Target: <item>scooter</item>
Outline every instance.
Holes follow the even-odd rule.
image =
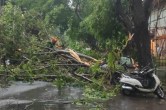
[[[121,86],[122,93],[125,95],[131,95],[133,93],[138,92],[136,91],[146,93],[152,93],[156,94],[159,98],[164,98],[165,95],[159,79],[155,73],[156,69],[155,68],[151,68],[148,66],[144,67],[143,69],[130,73],[130,75],[126,75],[122,72],[121,71],[117,71],[112,75],[111,84],[120,82]]]

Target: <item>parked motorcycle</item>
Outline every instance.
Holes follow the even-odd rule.
[[[130,73],[129,75],[125,75],[124,72],[118,71],[115,72],[112,76],[111,83],[114,84],[120,83],[121,85],[121,89],[123,94],[125,95],[129,95],[138,91],[139,92],[148,93],[152,93],[156,94],[159,98],[164,98],[165,95],[159,79],[155,73],[156,69],[155,68],[151,68],[148,66],[145,67],[140,70],[135,71]]]

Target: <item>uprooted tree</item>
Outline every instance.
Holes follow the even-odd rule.
[[[116,10],[118,18],[121,22],[127,31],[133,34],[132,42],[134,43],[134,48],[136,49],[136,53],[139,66],[146,66],[147,64],[151,64],[152,66],[152,58],[150,48],[150,34],[148,28],[148,22],[152,9],[153,5],[155,1],[156,0],[116,0]]]

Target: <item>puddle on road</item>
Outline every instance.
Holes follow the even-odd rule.
[[[65,87],[60,89],[57,89],[57,87],[52,85],[51,83],[43,82],[35,82],[31,84],[27,83],[18,82],[14,82],[12,85],[6,88],[1,88],[0,91],[0,110],[74,110],[74,106],[72,103],[73,101],[82,97],[82,89],[80,88],[69,87]]]

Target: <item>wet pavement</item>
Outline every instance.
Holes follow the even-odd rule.
[[[145,95],[141,94],[139,94],[132,96],[126,96],[119,94],[118,96],[114,97],[115,98],[109,100],[107,105],[108,110],[166,110],[166,100],[160,99],[154,95],[152,94]]]
[[[138,94],[131,96],[124,96],[120,94],[107,101],[104,102],[102,108],[98,109],[92,106],[88,106],[88,107],[84,105],[79,106],[72,103],[73,101],[82,97],[82,92],[81,88],[66,87],[60,90],[58,90],[54,85],[53,87],[50,83],[44,82],[35,82],[31,84],[27,83],[18,82],[14,82],[10,87],[6,88],[1,88],[0,91],[0,110],[166,110],[166,100],[159,99],[158,97],[153,94]]]
[[[34,83],[30,84],[31,83],[15,82],[10,86],[6,88],[1,88],[0,91],[0,110],[73,110],[72,103],[74,100],[79,99],[82,95],[82,91],[80,88],[66,87],[59,90],[55,85],[54,87],[51,83],[35,81]]]
[[[81,88],[69,87],[58,89],[50,83],[44,82],[36,81],[32,83],[14,82],[13,81],[12,85],[6,88],[0,88],[0,110],[166,110],[166,100],[160,99],[155,95],[153,94],[143,94],[139,93],[132,96],[124,96],[120,94],[103,103],[102,104],[102,108],[96,108],[92,105],[89,106],[85,105],[79,105],[73,104],[73,100],[74,101],[83,97]],[[162,80],[164,87],[166,84],[166,71],[160,71],[157,73],[160,78]]]

